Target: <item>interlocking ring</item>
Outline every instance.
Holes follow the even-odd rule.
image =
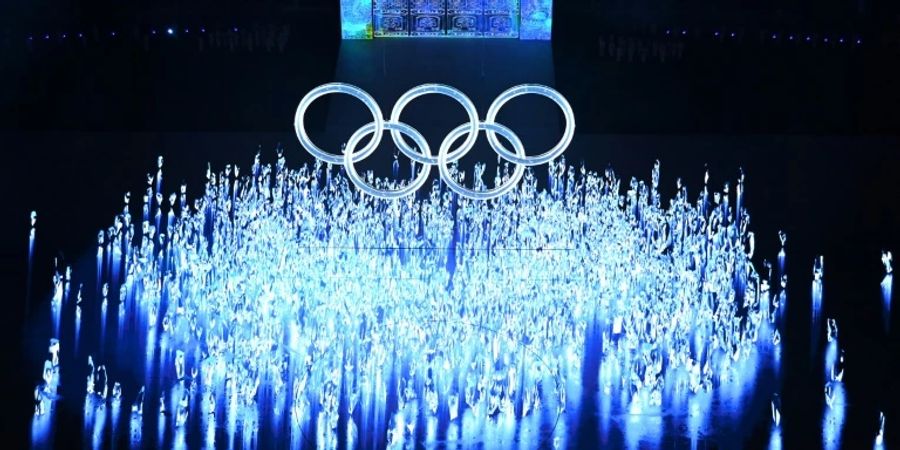
[[[539,165],[555,159],[567,149],[573,139],[575,122],[573,111],[567,100],[558,92],[546,86],[534,84],[523,84],[509,89],[500,94],[491,105],[485,119],[485,123],[494,123],[501,108],[509,101],[517,97],[528,94],[535,94],[544,96],[555,102],[561,109],[565,117],[566,123],[562,138],[555,146],[545,153],[535,156],[519,157],[506,149],[497,138],[495,131],[487,130],[486,134],[492,147],[496,151],[504,158],[512,162],[529,166]]]
[[[480,121],[475,104],[464,94],[455,88],[440,84],[424,84],[407,91],[397,101],[392,110],[390,120],[384,120],[379,106],[370,95],[358,87],[341,83],[330,83],[315,88],[303,97],[297,109],[294,120],[295,130],[302,146],[315,157],[328,163],[344,166],[351,182],[364,192],[375,197],[385,199],[397,199],[413,194],[427,182],[432,166],[438,166],[441,179],[458,195],[475,200],[486,200],[498,197],[508,192],[518,184],[524,174],[525,167],[548,163],[562,154],[569,147],[574,135],[574,114],[568,101],[556,90],[543,85],[525,84],[510,88],[498,96],[491,105],[484,121]],[[511,99],[528,94],[546,96],[562,109],[566,122],[562,138],[555,146],[540,155],[528,156],[520,139],[512,130],[495,122],[500,109]],[[312,142],[305,129],[304,118],[309,105],[318,98],[331,93],[348,94],[362,101],[373,115],[373,121],[363,126],[351,135],[342,155],[326,152]],[[409,125],[399,120],[403,110],[413,100],[428,93],[446,95],[461,104],[470,120],[452,130],[442,142],[437,155],[433,156],[427,142],[419,132]],[[388,130],[395,145],[410,159],[424,166],[412,181],[396,189],[382,189],[371,185],[356,172],[355,164],[371,155],[380,144],[384,130]],[[448,165],[460,159],[473,149],[478,135],[483,129],[490,145],[500,158],[516,165],[511,176],[490,189],[476,190],[465,187],[454,179]],[[367,135],[373,135],[369,143],[357,152],[356,148]],[[512,147],[512,152],[501,143],[498,134],[506,139]],[[465,139],[459,147],[450,149],[464,134]],[[405,135],[414,141],[415,147],[406,142]]]
[[[399,122],[403,109],[413,100],[426,94],[443,94],[459,102],[463,107],[469,118],[469,124],[465,127],[469,134],[461,147],[451,153],[451,162],[459,159],[473,148],[477,139],[479,118],[477,110],[474,104],[467,96],[457,89],[449,86],[438,84],[423,84],[407,91],[397,101],[393,107],[390,121]],[[426,158],[409,147],[399,131],[392,130],[391,135],[398,148],[408,157],[420,163],[433,165],[437,164],[437,158]]]
[[[358,188],[375,197],[386,199],[401,198],[413,193],[419,189],[426,183],[432,167],[430,164],[424,164],[418,176],[406,186],[396,190],[382,190],[370,185],[357,173],[354,163],[355,156],[360,155],[365,159],[374,149],[365,154],[365,148],[358,153],[354,152],[360,141],[366,136],[376,132],[377,126],[374,122],[370,122],[359,129],[352,135],[347,143],[343,159],[343,164],[350,179]],[[384,128],[394,132],[406,134],[411,137],[423,152],[425,156],[430,158],[431,154],[427,141],[417,130],[407,124],[400,122],[389,121],[384,123]],[[419,153],[410,151],[412,155]]]
[[[456,140],[463,134],[467,132],[467,124],[463,124],[450,132],[441,145],[438,156],[438,167],[441,178],[451,189],[460,195],[475,200],[486,200],[501,196],[516,186],[524,175],[525,165],[516,163],[512,176],[498,186],[484,191],[477,191],[466,188],[454,180],[447,166],[449,159],[449,149]],[[495,123],[479,122],[478,129],[494,133],[498,132],[512,143],[518,157],[523,159],[526,155],[524,147],[517,135],[508,128]],[[497,147],[491,146],[498,154],[504,157]]]
[[[315,88],[303,97],[296,111],[294,121],[295,129],[298,139],[305,149],[319,159],[332,164],[341,165],[344,159],[342,155],[336,155],[322,150],[313,143],[305,130],[304,117],[308,108],[313,101],[327,94],[338,93],[348,94],[360,100],[369,109],[373,116],[375,128],[375,134],[367,146],[363,148],[359,155],[353,162],[358,162],[366,157],[374,151],[380,143],[383,134],[384,124],[383,116],[380,108],[376,101],[365,91],[353,85],[342,83],[328,83]]]

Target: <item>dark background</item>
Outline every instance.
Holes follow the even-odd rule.
[[[845,381],[849,404],[843,436],[845,447],[871,447],[879,411],[886,411],[889,441],[896,441],[898,380],[891,368],[898,365],[897,312],[888,333],[880,326],[881,249],[900,251],[900,180],[896,175],[900,154],[900,80],[895,66],[900,54],[900,6],[889,0],[642,1],[556,1],[553,43],[506,41],[408,41],[340,42],[337,2],[285,1],[37,1],[0,4],[0,148],[7,157],[1,177],[4,208],[2,237],[4,372],[3,436],[14,447],[27,446],[32,389],[39,380],[47,337],[36,324],[46,311],[53,257],[75,261],[92,251],[98,229],[109,226],[125,191],[139,192],[158,155],[164,155],[167,180],[186,180],[190,192],[199,192],[207,162],[218,168],[233,162],[248,168],[257,149],[272,162],[276,145],[283,145],[292,168],[311,160],[294,138],[291,122],[297,101],[314,86],[329,81],[352,81],[373,94],[386,114],[398,94],[423,81],[439,81],[454,85],[472,97],[482,114],[499,91],[522,81],[552,84],[571,100],[577,120],[576,136],[566,158],[598,171],[610,165],[626,180],[632,176],[648,178],[654,159],[661,160],[663,196],[671,197],[677,176],[697,195],[707,166],[714,187],[735,179],[741,167],[747,174],[747,204],[757,236],[756,263],[776,258],[778,229],[788,231],[789,308],[780,388],[784,397],[784,448],[818,447],[823,407],[821,361],[810,358],[809,293],[813,256],[823,253],[826,263],[824,317],[837,317],[848,359]],[[522,98],[501,114],[501,121],[520,133],[528,149],[549,145],[560,134],[561,120],[549,102]],[[367,120],[364,109],[350,101],[328,99],[315,105],[307,122],[316,141],[332,148]],[[433,143],[464,118],[450,100],[426,98],[403,115]],[[770,418],[765,412],[750,414],[728,440],[708,444],[765,446]],[[38,210],[38,237],[31,284],[26,283],[28,212]],[[386,174],[391,151],[384,143],[370,166]],[[471,161],[492,159],[483,141]],[[590,432],[570,442],[596,448]],[[234,49],[220,42],[238,41]]]

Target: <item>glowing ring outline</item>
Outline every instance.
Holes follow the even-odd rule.
[[[573,110],[567,100],[558,91],[546,86],[534,84],[522,84],[508,89],[499,95],[491,105],[485,118],[485,123],[494,123],[501,108],[509,101],[522,95],[533,94],[542,96],[551,100],[561,108],[566,121],[566,125],[562,137],[558,143],[548,151],[539,155],[520,157],[506,149],[497,137],[495,132],[488,130],[486,134],[490,145],[505,159],[511,162],[528,166],[540,165],[551,161],[561,155],[569,146],[574,136],[575,123]]]
[[[302,146],[317,158],[326,162],[339,165],[343,163],[343,155],[325,152],[313,143],[306,132],[304,121],[306,111],[311,103],[322,96],[339,93],[350,95],[360,100],[372,113],[376,131],[371,141],[359,152],[355,153],[354,162],[358,162],[367,157],[377,148],[383,136],[384,124],[383,115],[379,105],[372,96],[362,89],[352,85],[343,83],[328,83],[317,87],[305,95],[299,104],[295,113],[294,124],[296,134]]]
[[[430,94],[439,94],[449,97],[462,105],[469,118],[469,134],[463,144],[449,155],[449,161],[456,161],[473,148],[477,139],[478,131],[478,124],[480,120],[477,109],[471,99],[458,89],[447,85],[433,83],[429,83],[414,87],[402,95],[395,103],[392,109],[390,121],[399,123],[401,115],[406,106],[413,100],[419,97]],[[395,144],[406,156],[420,163],[434,165],[438,162],[436,157],[425,157],[413,150],[405,140],[400,132],[392,129],[391,136]]]
[[[523,177],[526,165],[516,164],[513,173],[505,183],[483,191],[476,191],[465,187],[453,180],[447,166],[449,161],[448,156],[450,146],[466,132],[468,124],[462,124],[450,132],[442,143],[438,153],[438,169],[442,180],[452,190],[458,194],[474,200],[487,200],[499,197],[517,186]],[[516,134],[505,126],[495,123],[480,122],[477,129],[499,133],[510,141],[517,154],[521,157],[525,156],[524,146]],[[497,153],[503,158],[503,156],[497,148],[492,146]]]
[[[345,165],[348,160],[351,166],[347,171],[353,171],[350,181],[366,193],[382,199],[395,199],[411,194],[423,185],[432,165],[438,165],[441,178],[458,194],[471,199],[484,200],[498,197],[512,189],[521,180],[526,166],[533,166],[548,162],[562,154],[570,144],[574,135],[574,114],[567,100],[557,91],[549,87],[535,84],[522,84],[506,90],[494,100],[484,121],[479,120],[476,108],[469,98],[455,88],[440,84],[424,84],[410,90],[399,98],[392,111],[392,120],[386,122],[378,105],[368,93],[355,86],[342,83],[329,83],[315,88],[302,99],[295,114],[295,129],[302,146],[319,160],[336,165]],[[351,136],[353,145],[349,152],[345,149],[341,155],[325,152],[313,144],[306,132],[304,122],[305,113],[312,102],[320,97],[332,93],[341,93],[351,95],[363,102],[373,115],[373,121],[360,128]],[[511,129],[494,122],[499,111],[510,99],[527,94],[536,94],[544,96],[555,102],[563,111],[567,123],[562,138],[553,148],[543,154],[528,157],[519,138]],[[430,93],[443,94],[456,100],[465,108],[470,120],[451,131],[442,142],[437,158],[432,157],[427,143],[419,132],[409,125],[394,119],[399,117],[407,104],[415,98]],[[408,186],[395,190],[381,190],[368,185],[357,173],[353,164],[359,162],[372,154],[381,142],[385,128],[389,129],[392,139],[402,152],[413,161],[428,166]],[[447,164],[457,161],[473,149],[478,134],[482,129],[486,132],[489,143],[500,159],[516,165],[513,174],[506,182],[485,191],[470,190],[450,178]],[[354,149],[366,134],[374,134],[369,144],[359,151]],[[497,133],[503,136],[512,144],[514,153],[504,147],[497,137]],[[420,152],[409,145],[404,138],[403,133],[412,139],[425,153]],[[463,145],[451,151],[451,147],[464,134],[468,135]]]
[[[348,140],[345,150],[342,163],[348,176],[356,187],[374,197],[387,200],[396,199],[408,196],[418,190],[426,183],[431,172],[432,165],[423,163],[418,176],[406,186],[393,190],[379,189],[368,184],[357,172],[354,165],[354,160],[357,153],[354,153],[355,148],[364,137],[375,132],[376,128],[375,122],[371,122],[358,129]],[[432,155],[426,139],[414,128],[402,122],[384,121],[383,128],[391,131],[406,134],[422,149],[427,157]]]

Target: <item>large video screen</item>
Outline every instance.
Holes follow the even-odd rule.
[[[552,9],[552,0],[342,0],[342,27],[344,39],[365,39],[385,37],[473,37],[510,38],[550,40]]]

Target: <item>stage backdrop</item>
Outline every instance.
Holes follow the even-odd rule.
[[[549,40],[551,35],[552,17],[552,0],[341,0],[342,35],[344,39],[370,39],[374,37],[469,37],[514,38],[534,40]]]

